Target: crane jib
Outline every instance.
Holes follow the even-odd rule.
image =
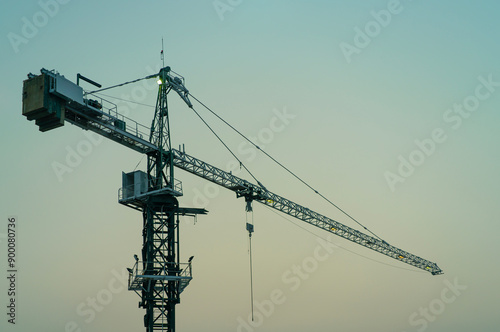
[[[442,270],[436,264],[391,245],[386,242],[361,232],[291,201],[283,197],[273,193],[264,188],[251,183],[246,180],[240,178],[178,150],[172,149],[174,165],[179,168],[210,181],[237,193],[238,197],[249,196],[254,200],[310,224],[353,242],[400,261],[436,275],[443,274]]]

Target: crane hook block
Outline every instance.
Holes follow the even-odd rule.
[[[246,206],[245,208],[246,212],[251,212],[253,211],[252,204],[252,199],[248,198],[248,200],[246,197]]]

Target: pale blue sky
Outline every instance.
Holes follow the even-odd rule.
[[[141,247],[141,214],[116,203],[122,171],[132,171],[142,156],[106,139],[92,143],[92,151],[59,182],[51,164],[65,161],[69,152],[90,139],[77,127],[70,125],[43,134],[21,115],[22,82],[29,72],[39,73],[40,68],[54,69],[74,81],[78,72],[107,86],[146,76],[160,68],[161,37],[165,43],[166,64],[185,77],[189,91],[250,137],[254,136],[267,151],[390,243],[437,263],[446,273],[438,277],[406,270],[407,266],[336,238],[331,241],[349,250],[336,249],[295,289],[289,278],[294,268],[311,259],[319,245],[317,238],[329,235],[296,221],[305,231],[261,206],[256,206],[253,242],[255,301],[266,304],[272,291],[282,292],[284,300],[270,312],[257,308],[263,318],[257,327],[241,328],[249,313],[248,236],[245,229],[244,203],[231,193],[211,186],[179,170],[176,175],[184,184],[183,207],[204,205],[211,212],[194,223],[187,219],[182,223],[181,255],[184,260],[194,254],[194,280],[182,295],[177,311],[178,330],[287,332],[312,331],[424,331],[436,332],[495,331],[500,324],[497,312],[500,294],[495,254],[500,250],[498,217],[500,142],[499,4],[494,1],[316,1],[76,1],[3,1],[0,10],[1,62],[0,95],[3,119],[0,123],[2,153],[0,251],[0,265],[5,271],[5,222],[10,214],[19,217],[19,270],[18,325],[9,325],[2,312],[1,331],[65,331],[66,324],[73,322],[83,331],[142,331],[143,310],[136,307],[140,297],[124,289],[119,277]],[[269,189],[349,225],[355,225],[263,157],[253,158],[237,136],[203,113],[247,165]],[[170,97],[173,145],[185,143],[187,152],[223,169],[232,159],[186,106],[174,95]],[[111,95],[154,106],[155,89],[142,83],[107,92]],[[147,125],[151,122],[153,108],[118,102],[121,111]],[[291,114],[282,131],[274,131],[270,140],[262,134],[278,114]],[[482,98],[472,112],[456,113],[453,106],[477,100],[477,90]],[[426,156],[418,146],[428,142],[436,129],[443,135]],[[409,174],[400,174],[402,160],[407,160],[424,156]],[[88,300],[112,293],[112,299],[91,310]],[[6,279],[1,284],[0,303],[7,302]],[[358,51],[347,56],[342,50],[347,44]],[[400,181],[388,182],[387,177],[398,176]]]

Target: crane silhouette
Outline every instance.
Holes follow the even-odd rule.
[[[232,191],[239,197],[245,198],[247,212],[252,211],[252,202],[257,202],[369,249],[435,275],[442,274],[442,270],[434,263],[389,244],[360,224],[370,235],[357,230],[270,191],[240,162],[253,178],[256,184],[234,175],[172,147],[171,140],[167,96],[172,90],[198,115],[189,97],[206,106],[188,92],[185,86],[184,78],[167,67],[162,68],[158,73],[110,87],[84,93],[83,88],[56,72],[42,69],[40,75],[29,74],[23,85],[23,114],[29,120],[33,120],[42,132],[61,127],[67,121],[83,129],[92,131],[147,156],[147,170],[122,173],[122,186],[119,190],[118,202],[141,212],[143,217],[142,245],[141,260],[136,254],[134,268],[127,268],[129,275],[128,288],[140,296],[139,306],[145,309],[144,323],[147,332],[158,331],[175,331],[175,306],[180,302],[180,295],[192,279],[192,255],[186,263],[181,263],[179,257],[179,216],[195,216],[208,213],[204,208],[180,207],[177,198],[183,195],[182,183],[174,178],[174,169],[178,168]],[[117,105],[96,95],[96,93],[115,87],[139,81],[143,79],[156,79],[158,83],[158,94],[152,126],[145,126],[119,113]],[[77,84],[81,79],[100,88],[99,83],[77,74]],[[254,226],[247,223],[250,238]]]

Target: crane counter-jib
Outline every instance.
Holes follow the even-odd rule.
[[[444,273],[436,264],[391,245],[386,242],[361,232],[291,201],[283,197],[273,193],[262,187],[253,184],[232,174],[204,162],[183,152],[172,149],[174,165],[179,168],[217,184],[234,192],[240,197],[244,196],[310,224],[353,242],[400,261],[436,275]]]

